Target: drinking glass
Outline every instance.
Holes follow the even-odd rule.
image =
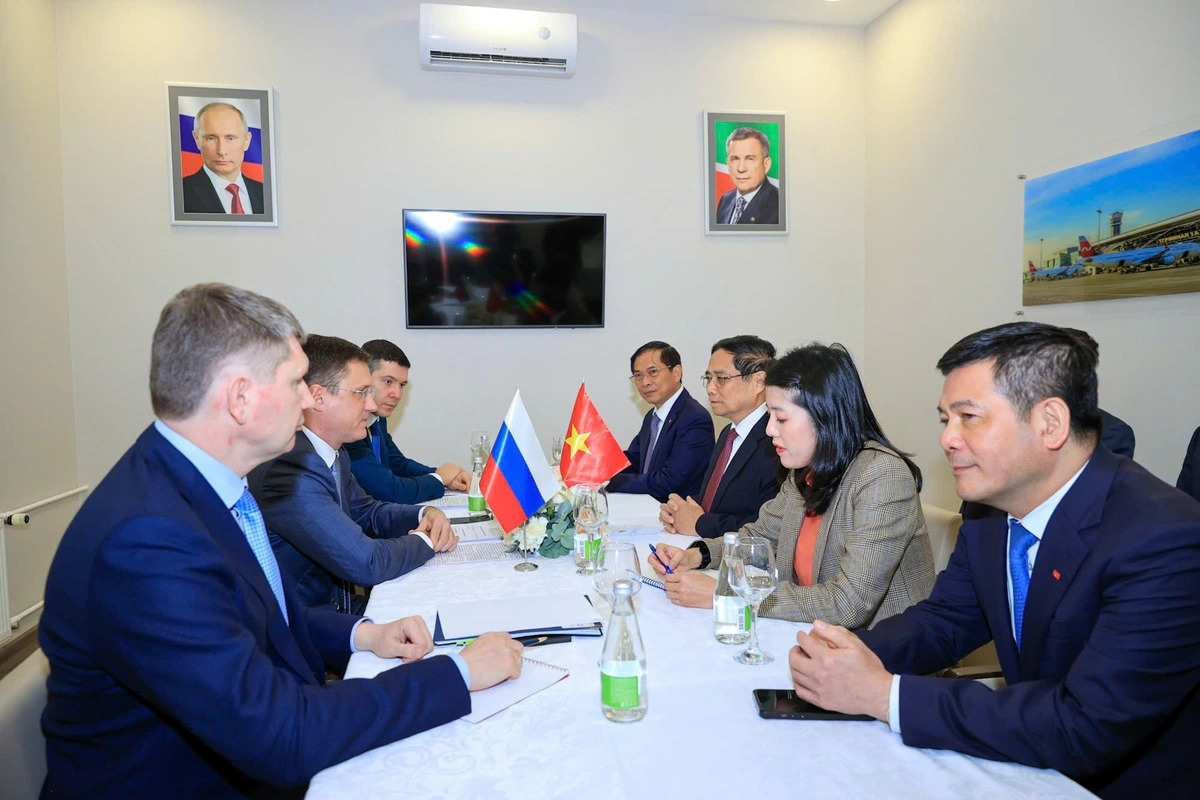
[[[593,575],[593,584],[596,590],[611,607],[614,602],[613,584],[615,580],[626,578],[633,582],[633,595],[640,590],[642,584],[640,578],[642,574],[635,545],[628,542],[609,541],[603,544],[598,555],[596,569]]]
[[[552,448],[550,454],[550,464],[552,467],[560,465],[563,446],[563,436],[554,436],[552,442]]]
[[[485,464],[490,454],[490,442],[489,433],[485,430],[475,430],[471,432],[470,441],[470,445],[471,463],[477,458],[480,458]]]
[[[595,573],[599,552],[600,543],[597,537],[602,526],[607,518],[608,510],[606,495],[595,487],[579,485],[574,488],[574,515],[576,526],[574,554],[575,562],[579,568],[577,574],[589,575]]]
[[[758,649],[757,620],[759,606],[774,590],[778,583],[778,572],[770,542],[763,537],[744,537],[732,548],[729,577],[731,588],[748,603],[752,612],[749,644],[746,650],[734,656],[734,660],[744,664],[757,665],[772,663],[774,658]]]

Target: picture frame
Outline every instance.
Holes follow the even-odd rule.
[[[275,170],[273,105],[271,89],[179,83],[167,83],[172,225],[197,225],[278,226]],[[203,114],[199,127],[195,120]],[[201,130],[207,120],[209,130]]]
[[[786,115],[782,113],[750,112],[718,112],[704,111],[703,115],[705,195],[704,228],[706,235],[778,235],[787,233],[786,132]]]

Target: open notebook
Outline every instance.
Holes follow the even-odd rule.
[[[488,689],[471,693],[472,712],[461,719],[474,723],[477,723],[558,682],[569,676],[569,671],[565,668],[525,657],[521,674],[518,678],[509,680]]]

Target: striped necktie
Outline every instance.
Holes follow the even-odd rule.
[[[650,441],[643,464],[642,473],[644,474],[649,472],[650,465],[652,456],[656,445],[661,423],[657,413],[652,411],[651,414],[651,424]]]

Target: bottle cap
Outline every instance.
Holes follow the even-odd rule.
[[[622,579],[618,579],[613,582],[613,590],[614,596],[632,596],[632,580],[623,578]]]
[[[730,547],[736,544],[738,540],[738,534],[735,532],[728,532],[723,535],[723,542],[725,546]]]

